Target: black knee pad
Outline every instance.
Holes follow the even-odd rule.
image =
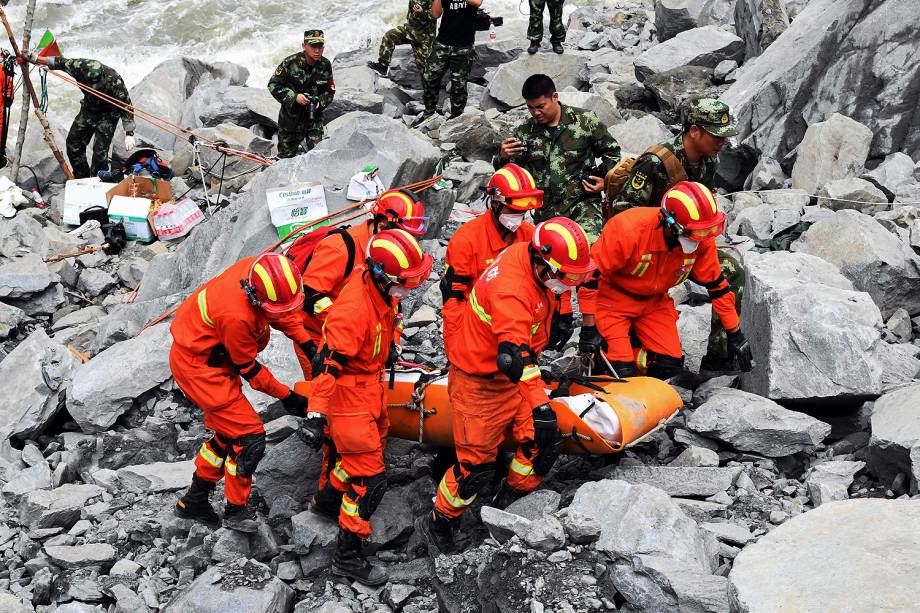
[[[252,477],[259,463],[264,456],[266,448],[266,433],[246,435],[240,439],[240,445],[242,449],[237,458],[237,475],[241,477],[248,478]]]
[[[385,473],[380,473],[371,477],[363,478],[363,483],[366,488],[366,492],[361,498],[359,502],[359,516],[365,520],[369,520],[371,516],[379,505],[388,487],[388,481]]]
[[[615,371],[617,376],[621,378],[634,377],[638,374],[636,366],[634,362],[616,361],[611,361],[610,364]]]
[[[664,380],[669,379],[680,374],[683,368],[684,360],[683,356],[677,357],[648,352],[648,363],[649,365],[647,370],[648,376]]]
[[[458,482],[458,493],[459,497],[465,500],[470,498],[479,493],[490,483],[495,472],[495,462],[486,464],[476,465],[469,464],[464,466],[470,473],[465,477],[461,476],[459,469],[459,465],[454,465],[455,477]]]

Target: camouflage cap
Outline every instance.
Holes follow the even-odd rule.
[[[697,125],[715,136],[724,138],[738,135],[739,131],[735,125],[728,106],[724,102],[710,98],[703,98],[690,103],[686,125]]]
[[[317,29],[312,29],[304,31],[304,43],[312,45],[315,44],[324,44],[324,34],[323,30]]]

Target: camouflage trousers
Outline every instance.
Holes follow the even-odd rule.
[[[449,71],[450,79],[450,89],[451,115],[458,115],[462,113],[466,105],[467,99],[467,83],[475,55],[475,51],[472,46],[467,47],[447,46],[435,40],[424,70],[421,75],[424,89],[423,98],[426,113],[432,113],[436,111],[441,82],[445,74]]]
[[[734,255],[730,254],[731,249],[723,249],[718,250],[718,255],[722,274],[728,282],[731,290],[735,293],[736,301],[736,309],[740,314],[745,284],[746,276],[743,266]],[[728,359],[727,338],[727,333],[716,313],[713,310],[711,327],[706,354],[723,359]]]
[[[111,113],[98,114],[88,112],[81,109],[72,124],[66,140],[66,151],[75,178],[84,178],[94,176],[101,170],[109,170],[110,162],[109,150],[119,119],[119,115]],[[92,169],[88,163],[86,150],[91,140],[93,140]]]
[[[283,159],[297,156],[300,153],[299,148],[301,143],[305,141],[307,151],[312,150],[323,137],[324,125],[321,118],[315,122],[305,125],[303,129],[296,131],[292,131],[281,129],[278,133],[278,156]]]
[[[527,38],[532,42],[539,43],[543,37],[543,19],[544,7],[548,5],[550,20],[549,30],[551,43],[562,43],[566,37],[566,30],[563,21],[563,0],[529,0],[529,8],[530,14],[527,34]]]
[[[434,32],[428,33],[420,32],[407,24],[403,24],[387,31],[382,38],[378,55],[379,62],[386,66],[390,64],[395,47],[399,45],[407,44],[411,46],[417,69],[421,73],[429,56],[434,38]]]

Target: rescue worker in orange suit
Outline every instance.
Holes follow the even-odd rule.
[[[507,430],[519,446],[491,505],[502,508],[539,485],[559,455],[561,440],[556,417],[545,390],[537,359],[547,341],[552,318],[559,305],[559,295],[586,281],[595,269],[585,231],[575,222],[565,217],[555,217],[537,225],[530,242],[511,244],[482,274],[469,295],[457,336],[465,342],[450,345],[448,391],[453,412],[452,425],[458,460],[440,480],[433,512],[416,520],[416,528],[428,544],[430,554],[451,552],[454,548],[453,531],[460,517],[492,479],[499,446]]]
[[[225,527],[246,532],[255,532],[258,526],[253,513],[247,506],[254,472],[265,451],[265,432],[261,419],[243,394],[241,377],[254,389],[279,399],[290,413],[303,417],[308,400],[281,383],[257,359],[258,353],[268,345],[271,326],[300,344],[310,341],[296,314],[304,299],[299,275],[289,258],[276,253],[268,253],[255,257],[244,258],[201,287],[180,305],[170,329],[173,339],[170,355],[170,367],[177,385],[188,398],[204,412],[204,425],[215,433],[203,443],[195,460],[196,469],[189,490],[177,503],[175,515],[215,526],[221,521],[208,500],[219,479],[224,478],[224,491],[227,502],[223,522]]]
[[[406,189],[392,189],[382,193],[374,203],[370,211],[371,219],[355,226],[333,230],[318,243],[307,261],[302,274],[305,297],[302,314],[303,323],[312,340],[302,348],[296,342],[294,349],[307,381],[311,378],[312,363],[322,336],[322,328],[329,311],[353,270],[363,270],[365,266],[362,256],[371,236],[382,230],[397,228],[402,229],[417,237],[424,236],[428,226],[428,221],[423,204],[415,193]]]
[[[443,333],[446,352],[459,331],[469,294],[480,275],[506,247],[514,243],[529,241],[533,234],[534,225],[524,220],[526,212],[542,207],[543,190],[538,189],[531,173],[514,164],[508,164],[494,173],[485,189],[486,196],[489,200],[489,211],[462,225],[448,242],[445,259],[445,268],[440,285],[442,297]]]
[[[689,278],[707,289],[714,309],[727,331],[730,356],[737,357],[742,370],[750,371],[752,364],[751,346],[740,329],[740,320],[735,308],[735,297],[721,271],[714,239],[724,231],[725,214],[719,211],[713,194],[701,183],[682,181],[666,192],[658,209],[645,207],[626,210],[608,221],[591,251],[597,263],[598,288],[596,298],[596,321],[586,321],[580,336],[580,351],[591,356],[602,350],[619,377],[635,376],[645,369],[649,376],[667,380],[681,372],[684,360],[677,328],[678,314],[667,290]],[[642,344],[635,352],[630,341],[630,328]]]
[[[339,530],[332,562],[333,572],[371,586],[387,582],[386,571],[368,562],[362,551],[362,544],[371,534],[370,519],[388,487],[383,452],[389,425],[385,385],[383,376],[397,332],[399,301],[412,289],[422,284],[429,276],[433,261],[431,256],[423,253],[416,239],[403,229],[381,231],[371,238],[366,251],[367,270],[351,275],[329,312],[325,322],[322,348],[318,356],[310,399],[310,408],[298,434],[313,447],[320,447],[327,426],[339,458],[325,486],[316,496],[323,500],[341,500],[338,515]]]

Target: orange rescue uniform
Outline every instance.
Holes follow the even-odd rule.
[[[627,210],[608,221],[591,252],[598,266],[599,281],[595,309],[598,330],[609,344],[605,355],[610,361],[631,362],[634,358],[629,336],[631,326],[646,350],[680,359],[682,351],[676,323],[679,316],[667,291],[689,278],[707,288],[712,299],[712,305],[727,330],[734,330],[741,324],[735,308],[735,298],[721,272],[714,238],[703,240],[692,254],[685,254],[678,244],[670,249],[665,240],[658,208],[641,207]]]
[[[170,366],[176,383],[186,396],[204,412],[204,425],[215,432],[215,436],[203,444],[195,460],[196,472],[201,479],[214,483],[226,476],[225,493],[228,502],[239,506],[247,503],[253,479],[237,475],[236,460],[242,448],[238,440],[248,435],[265,433],[262,421],[242,392],[241,372],[248,377],[249,384],[254,389],[280,399],[288,396],[290,389],[278,381],[268,369],[256,362],[257,354],[269,344],[270,326],[283,332],[296,342],[306,342],[309,338],[295,313],[288,313],[269,320],[262,310],[251,305],[240,284],[248,275],[255,257],[250,257],[239,261],[197,290],[181,304],[170,328],[173,339],[170,355]]]
[[[383,454],[389,424],[383,375],[391,344],[396,338],[398,304],[394,305],[381,294],[366,271],[356,271],[350,277],[326,316],[323,337],[324,363],[340,370],[338,378],[325,371],[315,378],[310,396],[309,411],[322,413],[327,416],[331,438],[338,458],[328,478],[329,483],[338,491],[344,493],[339,516],[340,527],[365,539],[371,534],[370,515],[362,499],[368,492],[368,478],[382,476],[385,469]]]
[[[349,257],[349,250],[344,238],[339,232],[326,237],[317,244],[302,276],[306,298],[301,316],[303,323],[310,337],[318,347],[321,343],[323,326],[330,309],[342,290],[351,272],[366,269],[365,256],[367,245],[373,232],[373,221],[369,221],[346,229],[354,244],[353,263],[351,271],[346,270]],[[312,365],[296,342],[294,348],[306,380],[310,380]]]
[[[480,275],[506,247],[514,243],[529,242],[534,232],[534,226],[526,221],[505,241],[497,227],[491,210],[485,213],[462,225],[451,238],[447,246],[445,261],[445,271],[441,287],[443,303],[442,311],[445,352],[450,360],[451,342],[459,329],[469,294]]]
[[[480,476],[493,469],[502,435],[510,426],[514,440],[520,445],[511,464],[507,478],[508,485],[521,492],[533,491],[544,478],[534,470],[534,460],[539,451],[533,443],[532,409],[549,402],[535,358],[548,340],[553,315],[558,306],[557,297],[534,279],[528,243],[515,243],[506,249],[486,270],[475,284],[463,313],[457,334],[464,342],[455,347],[450,357],[449,392],[453,414],[452,423],[458,463],[446,472],[438,488],[435,509],[447,518],[458,518],[475,499],[480,483],[470,486]],[[502,342],[530,345],[534,361],[526,364],[520,382],[512,383],[497,367],[498,345]]]

